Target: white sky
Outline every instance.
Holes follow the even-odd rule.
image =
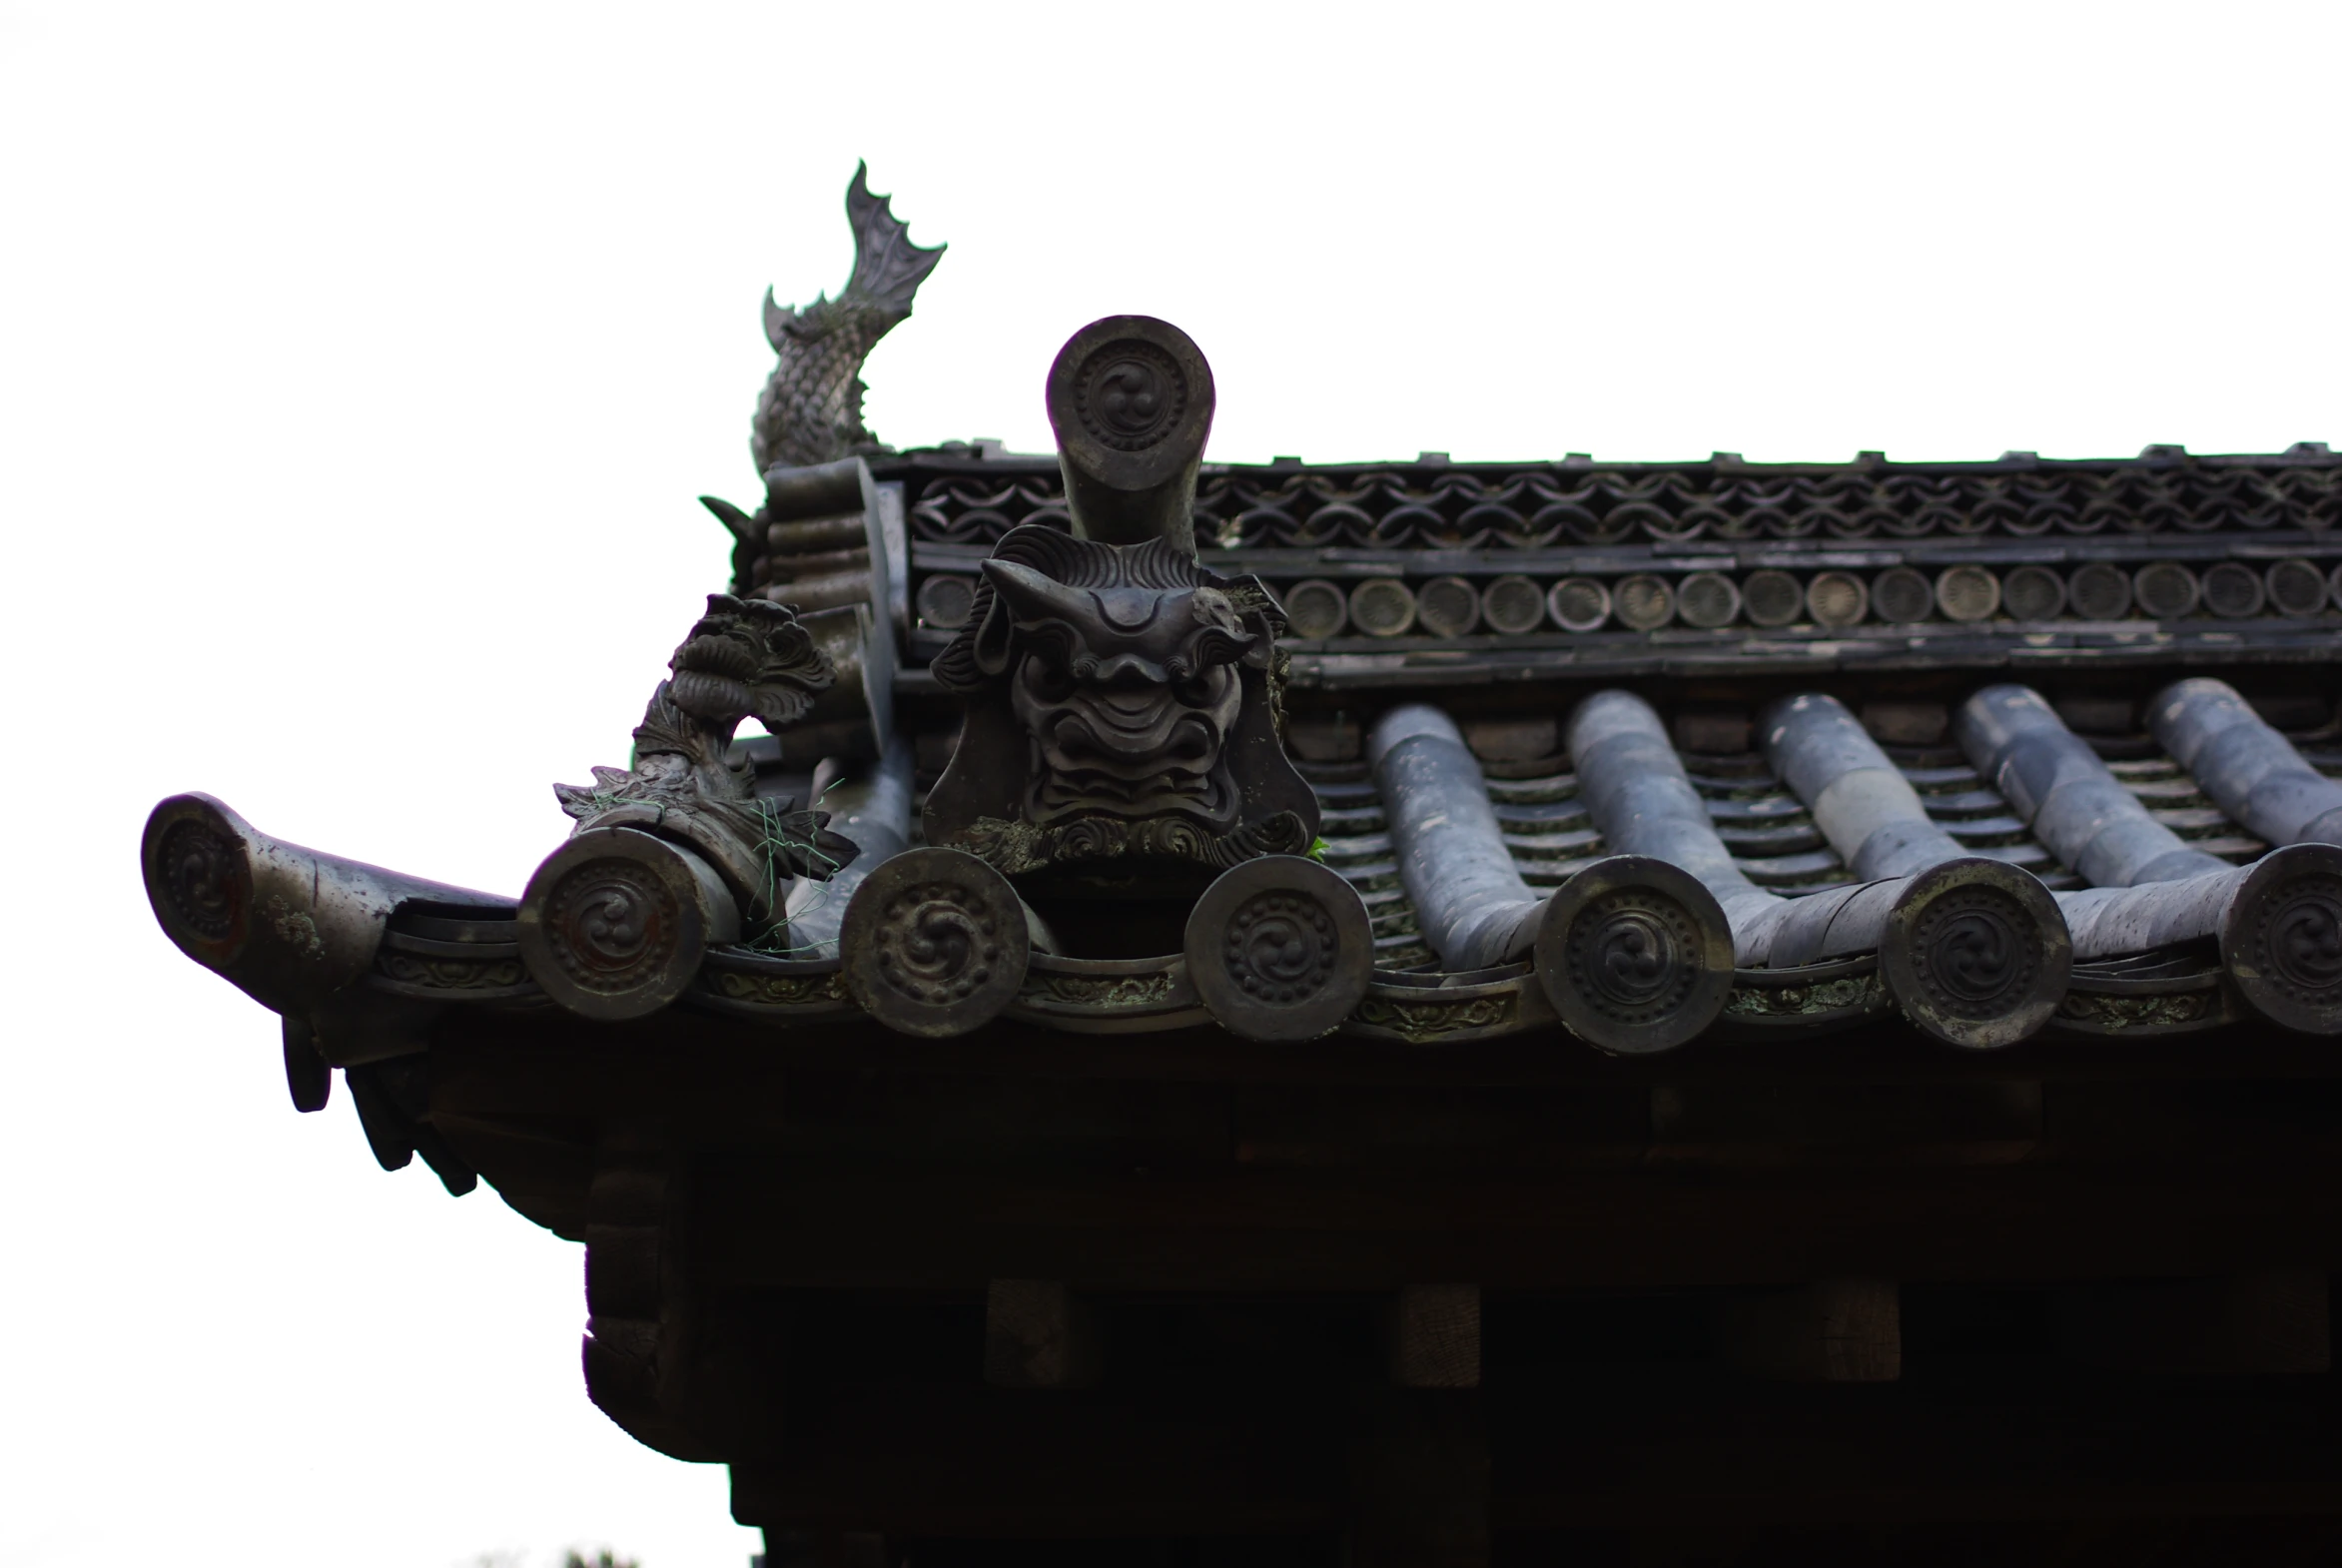
[[[0,511],[7,530],[4,708],[19,724],[4,940],[10,998],[0,1189],[15,1194],[0,1270],[0,1560],[19,1568],[157,1561],[261,1568],[453,1568],[494,1550],[535,1568],[568,1543],[611,1543],[655,1568],[741,1568],[755,1538],[727,1522],[724,1474],[641,1450],[587,1404],[576,1366],[581,1258],[482,1192],[452,1201],[422,1169],[376,1171],[346,1099],[303,1119],[284,1100],[273,1019],[167,946],[137,888],[134,841],[154,799],[208,788],[270,832],[439,879],[513,892],[566,828],[547,786],[621,759],[644,698],[727,555],[697,492],[755,501],[746,420],[768,362],[756,318],[768,282],[790,303],[842,285],[851,259],[840,196],[859,156],[920,241],[953,248],[868,372],[872,425],[898,444],[986,434],[1045,449],[1042,376],[1073,328],[1122,310],[1177,321],[1214,361],[1217,458],[1454,455],[1789,458],[2126,454],[2153,440],[2235,451],[2342,438],[2336,72],[2342,5],[915,6],[296,5],[0,0]]]

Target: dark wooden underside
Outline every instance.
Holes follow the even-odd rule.
[[[1657,1524],[1764,1525],[2342,1515],[2342,1413],[2326,1379],[2290,1379],[2270,1390],[2229,1383],[2039,1382],[2029,1387],[1750,1388],[1644,1369],[1629,1378],[1530,1376],[1477,1396],[1410,1393],[1272,1401],[1212,1388],[1181,1397],[882,1385],[827,1388],[800,1413],[803,1431],[771,1453],[734,1462],[734,1506],[742,1518],[787,1525],[937,1536],[1244,1535],[1339,1530],[1351,1503],[1350,1450],[1359,1434],[1393,1419],[1460,1430],[1482,1452],[1496,1530],[1629,1529]]]
[[[587,1245],[605,1408],[655,1447],[732,1464],[738,1517],[777,1528],[959,1539],[1292,1536],[1355,1528],[1391,1457],[1502,1544],[1694,1525],[1736,1532],[1953,1522],[2342,1517],[2342,1430],[2329,1376],[2174,1374],[2104,1365],[2106,1303],[2195,1281],[2342,1270],[2342,1052],[2262,1028],[1958,1054],[1898,1027],[1761,1046],[1702,1043],[1665,1059],[1606,1059],[1556,1033],[1450,1047],[1245,1045],[1215,1031],[1078,1038],[1008,1024],[953,1042],[919,1043],[858,1024],[780,1032],[675,1010],[632,1026],[592,1026],[555,1015],[450,1015],[433,1042],[433,1120],[520,1212]],[[1730,1368],[1715,1350],[1718,1303],[1827,1278],[1898,1281],[1905,1315],[1902,1380],[1861,1387],[1773,1383]],[[1060,1281],[1095,1305],[1106,1350],[1097,1387],[1035,1390],[985,1384],[985,1289],[998,1279]],[[1477,1390],[1392,1389],[1376,1334],[1393,1291],[1444,1280],[1476,1283],[1486,1299],[1485,1383]],[[1408,1561],[1487,1561],[1452,1541]]]

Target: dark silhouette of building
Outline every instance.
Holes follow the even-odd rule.
[[[443,887],[278,842],[200,794],[162,802],[143,846],[155,913],[178,945],[280,1013],[295,1104],[322,1108],[338,1068],[385,1168],[420,1157],[455,1193],[479,1181],[587,1254],[586,1390],[611,1420],[662,1453],[730,1465],[735,1509],[781,1563],[1289,1565],[2327,1562],[2342,1554],[2342,1476],[2326,1285],[2342,1240],[2341,462],[2311,443],[2274,455],[1955,463],[1454,462],[1203,464],[1214,391],[1204,355],[1168,323],[1110,317],[1068,343],[1045,388],[1059,450],[882,447],[861,422],[859,365],[935,265],[856,175],[854,280],[837,300],[765,315],[779,361],[754,421],[762,503],[707,502],[736,538],[733,579],[681,642],[620,767],[558,793],[576,824],[516,900]]]

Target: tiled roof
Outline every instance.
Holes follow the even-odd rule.
[[[1794,898],[1845,887],[1854,880],[1840,855],[1824,840],[1810,813],[1755,750],[1728,753],[1680,753],[1718,831],[1743,873],[1760,887]],[[1358,888],[1374,919],[1377,969],[1436,969],[1400,880],[1383,803],[1364,763],[1301,763],[1323,806],[1323,860]],[[1968,852],[2032,871],[2053,892],[2088,885],[2053,857],[1954,745],[1884,747],[1926,804],[1932,818]],[[1510,763],[1486,787],[1522,880],[1539,890],[1556,887],[1609,852],[1587,817],[1566,757],[1555,755],[1545,765]],[[2196,848],[2232,864],[2248,864],[2270,847],[2222,814],[2178,764],[2141,734],[2091,737],[2112,771],[2161,824]],[[2342,777],[2342,735],[2329,723],[2288,732],[2307,758],[2329,776]]]

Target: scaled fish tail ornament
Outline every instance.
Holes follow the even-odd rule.
[[[892,216],[888,198],[869,192],[866,163],[859,165],[845,200],[856,243],[856,261],[849,283],[834,301],[824,295],[802,310],[780,306],[769,289],[763,304],[764,332],[779,359],[759,397],[752,424],[752,455],[760,475],[776,466],[806,466],[885,449],[863,423],[861,367],[866,357],[885,334],[910,315],[915,294],[947,249],[911,245],[906,226]]]

